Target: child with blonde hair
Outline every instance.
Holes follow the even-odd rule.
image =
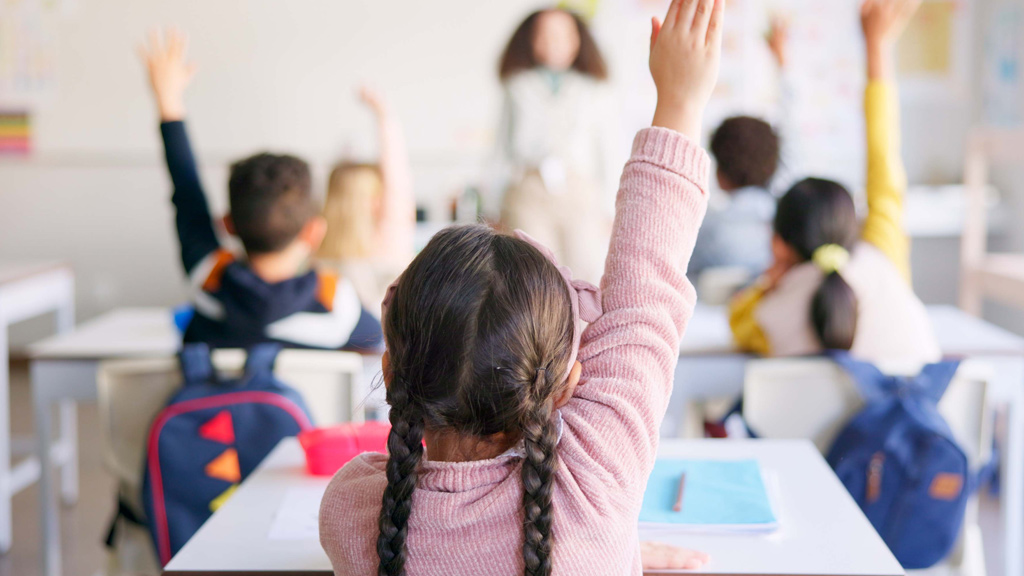
[[[364,303],[374,308],[379,307],[385,289],[413,258],[416,210],[408,159],[401,126],[383,97],[372,89],[365,87],[360,90],[360,99],[375,113],[380,150],[378,164],[341,162],[330,173],[323,215],[329,225],[317,256],[323,264],[337,267],[342,275],[350,280]]]

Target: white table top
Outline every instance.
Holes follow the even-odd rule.
[[[128,357],[145,357],[171,355],[176,353],[180,346],[181,337],[174,325],[171,310],[164,308],[119,308],[79,325],[72,332],[47,338],[29,347],[30,356],[34,359],[83,360]]]
[[[943,354],[955,356],[984,355],[1024,355],[1024,338],[965,312],[953,306],[939,305],[926,307]],[[698,305],[688,326],[680,348],[680,356],[709,356],[739,354],[733,342],[726,309],[719,306]]]
[[[713,560],[700,574],[783,574],[884,576],[898,576],[905,573],[813,446],[807,441],[753,441],[663,440],[660,452],[662,456],[708,459],[759,459],[763,468],[778,477],[781,530],[769,535],[708,535],[686,534],[673,543],[708,552]],[[330,573],[329,561],[315,538],[296,541],[270,540],[268,535],[278,509],[290,488],[325,488],[329,479],[306,476],[302,452],[295,440],[285,440],[242,485],[234,496],[203,526],[166,567],[167,574],[273,572]]]
[[[29,278],[33,276],[57,270],[71,270],[70,266],[63,262],[59,261],[41,261],[19,260],[4,260],[0,262],[0,285],[15,282]]]

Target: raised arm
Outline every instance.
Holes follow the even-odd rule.
[[[654,19],[650,68],[658,89],[658,104],[652,128],[641,131],[635,138],[632,155],[623,172],[616,205],[616,218],[603,282],[603,316],[589,326],[583,337],[580,357],[583,367],[580,387],[562,412],[566,428],[559,457],[580,472],[588,471],[637,495],[654,461],[659,430],[671,391],[679,344],[696,301],[694,289],[686,277],[686,269],[707,204],[709,157],[698,145],[703,112],[717,79],[724,0],[673,0],[663,25]]]
[[[413,258],[416,208],[409,160],[402,128],[387,102],[378,92],[364,86],[360,91],[360,98],[375,114],[378,126],[379,160],[383,183],[383,196],[377,221],[377,231],[378,245],[383,247],[381,257],[388,262],[404,267]]]
[[[778,67],[779,93],[778,105],[773,123],[776,132],[779,136],[781,149],[779,166],[772,180],[771,190],[776,193],[784,192],[807,173],[802,161],[809,155],[804,149],[805,141],[799,137],[798,120],[798,99],[797,84],[790,61],[790,19],[782,15],[774,15],[765,41]]]
[[[903,226],[904,198],[907,186],[907,180],[901,156],[900,143],[899,108],[895,77],[893,50],[896,42],[921,0],[865,0],[860,11],[867,54],[867,72],[868,82],[865,95],[865,117],[867,133],[867,190],[868,214],[863,227],[862,238],[882,251],[910,282],[910,243]]]
[[[191,273],[198,263],[220,247],[184,124],[184,92],[195,73],[195,66],[187,61],[187,40],[182,33],[169,28],[163,37],[156,31],[151,33],[148,45],[140,48],[140,55],[147,68],[150,82],[160,117],[160,126],[166,161],[174,189],[172,201],[176,209],[176,226],[181,248],[181,259],[186,273]]]

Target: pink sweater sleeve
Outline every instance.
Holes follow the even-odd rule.
[[[695,290],[686,277],[686,270],[706,208],[709,173],[709,157],[697,144],[681,134],[662,128],[649,128],[637,133],[630,160],[624,168],[616,203],[616,218],[602,285],[604,313],[583,335],[580,357],[583,367],[581,382],[570,402],[561,410],[565,427],[559,449],[560,458],[575,476],[587,472],[606,484],[640,494],[654,461],[659,433],[671,391],[680,341],[696,302]]]

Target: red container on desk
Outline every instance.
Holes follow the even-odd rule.
[[[345,464],[360,454],[366,452],[386,452],[387,437],[390,431],[390,424],[371,421],[359,424],[345,424],[328,428],[321,428],[299,433],[298,438],[305,452],[308,472],[313,475],[324,476],[332,476]]]

